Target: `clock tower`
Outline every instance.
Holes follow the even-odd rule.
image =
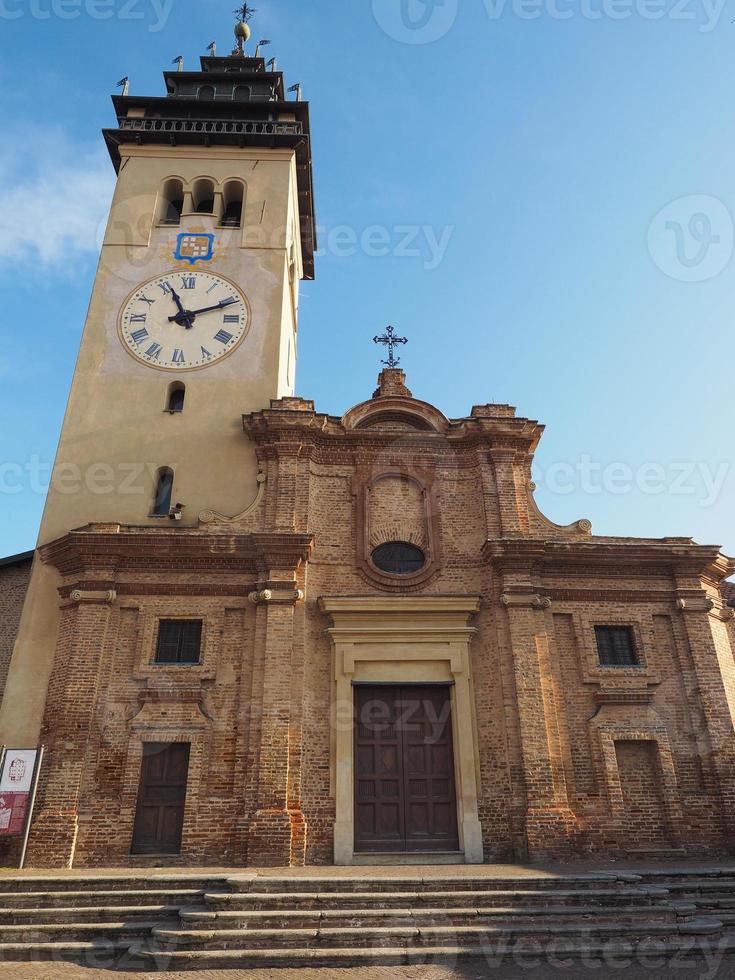
[[[118,175],[39,538],[40,547],[77,528],[95,523],[154,528],[199,528],[202,517],[242,515],[257,497],[261,479],[254,449],[242,432],[242,417],[294,392],[300,280],[313,278],[315,241],[308,103],[287,97],[283,74],[263,58],[246,53],[248,7],[235,28],[236,46],[229,56],[202,56],[199,71],[164,71],[165,95],[129,95],[127,81],[113,102],[118,124],[103,135]],[[36,561],[14,654],[0,722],[3,741],[34,745],[39,736],[58,627],[58,573]]]

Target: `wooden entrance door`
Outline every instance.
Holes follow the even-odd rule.
[[[132,854],[176,854],[180,852],[187,784],[190,748],[190,743],[144,743],[143,756],[133,836]]]
[[[360,686],[355,689],[355,850],[361,852],[378,852],[458,850],[458,842],[450,698],[447,686]]]

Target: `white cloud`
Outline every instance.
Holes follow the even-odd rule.
[[[0,246],[0,259],[6,268],[38,263],[46,269],[64,265],[68,269],[75,258],[94,255],[99,251],[99,229],[106,217],[114,184],[114,171],[104,149],[75,146],[59,132],[43,137],[21,130],[4,139],[0,147]]]

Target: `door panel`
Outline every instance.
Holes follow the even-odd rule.
[[[187,784],[190,748],[189,743],[144,743],[143,755],[131,853],[138,854],[176,854],[180,852]]]
[[[388,852],[395,851],[456,850],[458,846],[449,688],[432,686],[372,687],[355,688],[355,846],[358,851]]]

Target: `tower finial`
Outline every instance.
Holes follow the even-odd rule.
[[[248,23],[256,11],[255,9],[250,7],[245,1],[234,12],[242,23]]]
[[[251,33],[249,22],[253,15],[256,11],[245,2],[233,11],[238,18],[234,31],[236,42],[236,46],[233,51],[233,55],[244,56],[244,45],[250,37]]]

